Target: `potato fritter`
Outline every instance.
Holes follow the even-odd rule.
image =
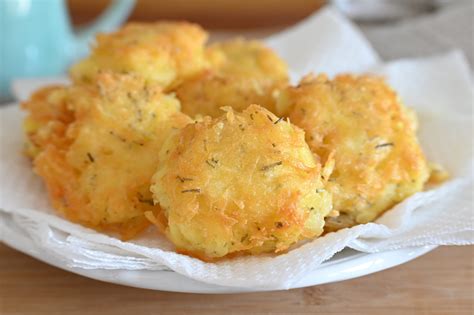
[[[61,86],[49,86],[34,93],[30,99],[22,104],[23,108],[28,111],[28,115],[23,123],[23,128],[27,136],[27,140],[25,144],[25,152],[29,157],[33,158],[41,152],[48,144],[52,144],[58,147],[64,147],[70,142],[66,139],[65,134],[68,126],[74,119],[73,111],[68,107],[67,96],[67,89]]]
[[[288,71],[286,63],[271,49],[267,47],[261,42],[254,40],[235,39],[227,41],[215,43],[207,47],[206,54],[212,65],[224,73],[230,75],[259,78],[259,79],[270,78],[275,81],[286,81],[288,78]]]
[[[147,216],[159,226],[165,225],[165,233],[176,246],[178,250],[205,260],[210,260],[234,253],[282,252],[299,240],[316,237],[323,232],[324,218],[332,209],[330,194],[325,190],[321,175],[330,173],[330,168],[323,168],[315,160],[304,139],[303,131],[259,106],[252,105],[241,113],[235,113],[229,106],[221,117],[213,119],[207,117],[176,132],[167,141],[160,152],[160,159],[157,172],[153,177],[151,189],[155,200],[164,209],[165,221]]]
[[[373,220],[390,207],[422,189],[429,176],[429,169],[423,153],[416,138],[416,117],[402,105],[395,92],[388,87],[380,78],[369,76],[361,76],[341,75],[330,81],[324,74],[316,77],[310,76],[304,78],[298,86],[289,88],[281,93],[278,105],[279,112],[289,117],[290,121],[305,130],[309,147],[323,160],[335,158],[335,167],[326,187],[333,195],[334,210],[339,211],[340,217],[328,219],[325,229],[329,231],[351,226],[360,223],[366,223]]]
[[[257,41],[246,41],[238,39],[214,44],[207,48],[206,53],[211,66],[179,86],[176,90],[176,94],[181,102],[183,112],[191,116],[202,115],[208,115],[212,117],[217,117],[221,115],[220,107],[229,106],[239,111],[245,109],[248,105],[253,103],[258,104],[272,111],[276,110],[274,93],[288,84],[288,73],[286,64],[273,51]]]
[[[185,22],[158,22],[156,23],[130,23],[113,33],[98,35],[90,56],[72,67],[70,72],[74,82],[92,82],[97,73],[106,70],[121,73],[130,73],[142,76],[149,83],[158,83],[165,88],[177,84],[186,78],[196,73],[206,66],[206,60],[204,54],[204,45],[209,35],[198,25]]]
[[[160,88],[147,85],[143,79],[130,75],[116,75],[103,73],[97,76],[97,84],[52,88],[38,92],[25,106],[31,113],[28,120],[38,127],[35,132],[30,133],[32,141],[40,148],[34,160],[35,171],[44,179],[54,207],[71,220],[97,229],[117,231],[124,238],[130,238],[150,224],[143,214],[147,211],[158,212],[160,207],[154,205],[149,187],[151,178],[156,169],[158,161],[157,154],[172,128],[180,128],[189,122],[189,118],[180,112],[179,101],[172,96],[163,94]],[[50,132],[51,127],[61,123],[61,132]],[[63,110],[67,114],[63,120]]]

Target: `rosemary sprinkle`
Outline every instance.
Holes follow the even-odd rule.
[[[194,179],[190,178],[182,177],[178,175],[178,176],[175,177],[181,182],[184,183],[186,181],[191,181]]]
[[[394,143],[390,142],[388,143],[383,143],[375,146],[375,149],[386,147],[390,146],[394,146]]]
[[[278,161],[280,162],[277,162],[264,166],[259,170],[263,171],[266,171],[272,168],[277,166],[282,165],[282,161]]]
[[[93,156],[92,157],[91,153],[87,152],[87,156],[91,163],[93,163],[95,160]]]
[[[283,117],[279,117],[281,118],[277,118],[279,119],[274,122],[275,125],[279,123],[279,122],[283,120]]]
[[[190,189],[182,190],[181,193],[186,193],[190,192],[195,193],[199,193],[202,191],[198,188],[194,188],[196,189]]]

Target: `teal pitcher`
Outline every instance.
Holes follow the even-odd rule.
[[[64,0],[0,0],[0,102],[10,99],[9,85],[14,78],[29,77],[53,76],[65,72],[72,62],[87,54],[90,41],[95,33],[111,31],[122,23],[128,16],[134,5],[134,0],[114,0],[107,10],[92,23],[85,27],[77,30],[73,29],[67,12],[67,8]]]

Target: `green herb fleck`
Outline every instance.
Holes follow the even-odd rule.
[[[282,161],[278,161],[278,162],[273,163],[262,167],[260,170],[262,171],[266,171],[277,166],[282,165]]]
[[[283,117],[279,117],[281,118],[277,118],[279,119],[274,122],[275,125],[279,123],[279,122],[283,120]]]
[[[87,156],[90,162],[93,163],[94,163],[95,159],[94,158],[91,154],[92,153],[87,152]]]
[[[375,146],[375,149],[377,149],[385,147],[394,146],[394,143],[390,142],[388,143],[383,143]]]
[[[216,167],[218,164],[219,160],[215,159],[216,158],[213,158],[206,160],[206,163],[213,168],[217,168]]]
[[[190,178],[182,177],[178,175],[177,177],[176,175],[176,177],[179,181],[183,183],[187,181],[191,181],[194,179]]]
[[[194,188],[196,189],[190,189],[182,190],[181,193],[199,193],[202,191],[198,188]]]

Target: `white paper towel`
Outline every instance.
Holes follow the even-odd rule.
[[[428,59],[406,60],[378,66],[378,57],[359,32],[346,20],[330,9],[326,9],[286,32],[272,37],[267,41],[291,64],[293,80],[310,71],[324,71],[332,75],[341,72],[370,72],[384,75],[400,94],[405,103],[417,110],[420,120],[420,140],[429,159],[444,165],[454,177],[436,189],[416,194],[393,208],[375,222],[332,233],[307,243],[285,254],[277,256],[270,255],[242,257],[216,263],[207,263],[174,252],[172,245],[152,228],[135,240],[126,242],[66,221],[56,214],[49,204],[42,181],[32,173],[30,162],[20,154],[23,143],[21,127],[22,114],[18,106],[10,106],[0,109],[0,240],[5,240],[13,230],[19,228],[43,251],[56,256],[71,266],[89,269],[148,269],[152,270],[169,269],[200,281],[227,286],[280,289],[288,288],[343,248],[348,247],[366,252],[375,252],[420,245],[472,244],[474,240],[472,201],[473,182],[472,121],[473,90],[468,67],[462,55],[456,52]],[[24,83],[17,85],[16,91],[25,97],[31,92],[31,86]]]

